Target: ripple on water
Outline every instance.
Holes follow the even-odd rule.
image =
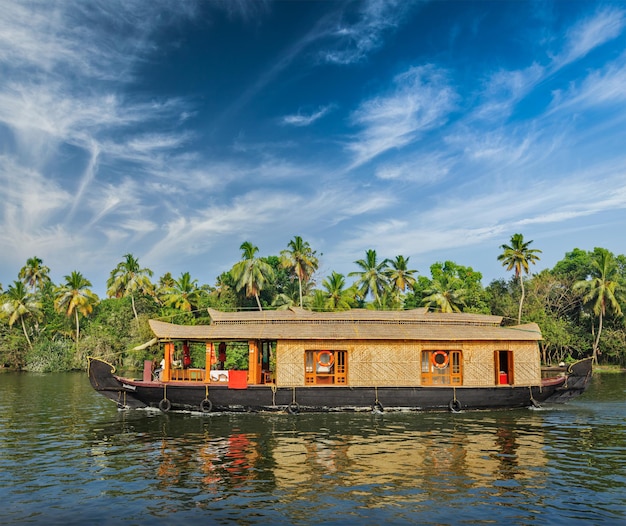
[[[5,417],[0,425],[0,492],[4,503],[1,522],[38,524],[85,522],[93,524],[128,523],[152,525],[195,522],[262,524],[358,523],[425,524],[613,524],[624,521],[626,497],[624,380],[616,392],[614,383],[603,381],[603,391],[557,409],[423,414],[411,413],[298,415],[204,414],[187,415],[144,411],[121,412],[91,390],[83,375],[21,375],[13,381],[0,383],[0,409]]]

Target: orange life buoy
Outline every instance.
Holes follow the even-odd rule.
[[[333,365],[334,361],[334,354],[329,351],[320,351],[317,356],[318,360],[317,364],[321,367],[330,367]],[[322,361],[322,357],[327,357],[327,361]]]
[[[433,366],[439,369],[443,369],[447,367],[449,362],[449,354],[444,351],[436,351],[432,353],[431,360]],[[439,357],[443,357],[443,360],[440,360]]]

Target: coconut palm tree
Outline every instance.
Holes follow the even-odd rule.
[[[465,304],[466,290],[462,288],[462,282],[457,278],[443,273],[438,276],[433,278],[429,288],[424,291],[425,296],[422,301],[423,305],[434,311],[438,311],[446,313],[461,312]]]
[[[349,276],[359,276],[356,284],[359,289],[360,296],[364,299],[370,292],[373,296],[375,303],[379,303],[380,298],[385,290],[389,287],[386,277],[386,273],[389,260],[385,259],[379,263],[377,260],[376,250],[370,249],[366,251],[366,258],[354,262],[363,270],[349,273]]]
[[[120,262],[115,269],[111,272],[110,277],[107,281],[107,296],[118,298],[129,296],[131,297],[131,303],[135,319],[139,319],[135,305],[135,294],[154,294],[154,287],[149,278],[153,275],[153,271],[147,268],[140,268],[138,259],[129,253],[124,256],[124,261]]]
[[[300,307],[303,307],[303,284],[309,281],[320,264],[316,256],[316,251],[312,250],[308,242],[306,242],[299,236],[295,236],[288,244],[289,249],[281,251],[281,264],[284,268],[288,268],[294,273],[298,280],[299,290],[299,299]]]
[[[170,272],[167,272],[159,278],[158,283],[158,291],[165,291],[166,289],[174,287],[176,284],[176,280],[172,276]]]
[[[197,310],[200,299],[205,292],[197,286],[197,279],[192,280],[189,272],[183,272],[178,280],[173,280],[174,282],[171,286],[164,288],[163,301],[165,304],[186,312],[191,312]]]
[[[31,258],[27,259],[26,265],[19,272],[18,277],[28,286],[34,291],[41,291],[46,283],[50,282],[49,274],[50,270],[47,266],[43,265],[43,260],[35,256]]]
[[[391,266],[386,273],[388,279],[392,287],[398,291],[404,293],[407,287],[411,287],[416,283],[416,279],[413,276],[418,270],[409,270],[408,265],[409,257],[406,258],[399,254],[394,260],[390,260],[389,263]]]
[[[540,259],[537,254],[543,252],[538,249],[530,249],[529,246],[533,240],[525,242],[522,234],[516,233],[511,238],[510,245],[503,244],[500,248],[504,249],[503,253],[499,255],[497,259],[502,262],[502,266],[506,266],[507,271],[514,269],[516,278],[520,280],[521,294],[518,311],[518,324],[521,323],[522,306],[524,301],[525,295],[523,274],[529,274],[529,265],[534,264]]]
[[[80,336],[80,328],[79,315],[88,316],[99,302],[99,297],[88,288],[93,285],[79,271],[74,271],[69,275],[64,276],[65,282],[55,289],[55,306],[56,312],[65,313],[68,317],[74,315],[76,331],[76,346],[77,350]]]
[[[622,313],[618,298],[619,286],[619,272],[617,263],[611,253],[605,249],[596,249],[592,263],[591,279],[578,281],[573,285],[573,290],[584,293],[583,302],[591,307],[592,311],[598,318],[598,329],[592,346],[593,360],[597,365],[597,358],[599,342],[603,326],[603,319],[609,311],[620,317]]]
[[[354,286],[348,289],[345,289],[345,279],[344,275],[333,271],[329,277],[323,280],[322,285],[325,290],[326,296],[326,302],[325,306],[328,310],[335,311],[341,311],[350,310],[354,301],[356,291]]]
[[[259,310],[263,310],[258,296],[265,286],[274,276],[274,270],[267,262],[255,256],[259,249],[251,243],[247,241],[240,246],[242,253],[242,261],[235,264],[231,270],[231,274],[235,282],[237,291],[244,289],[247,297],[255,297]]]
[[[294,281],[288,281],[286,284],[282,292],[275,296],[272,302],[272,306],[280,310],[285,310],[299,305],[299,296],[300,290],[299,284]],[[310,299],[309,296],[304,296],[304,305]]]
[[[327,310],[327,296],[324,291],[319,289],[312,290],[312,292],[307,303],[308,308],[313,311],[323,312]]]
[[[8,289],[5,294],[1,312],[3,318],[7,318],[10,328],[16,321],[20,321],[24,334],[30,348],[32,348],[32,343],[28,335],[25,322],[25,318],[32,318],[36,319],[41,315],[42,305],[33,294],[28,291],[25,285],[22,281],[14,281],[14,285],[9,285]]]

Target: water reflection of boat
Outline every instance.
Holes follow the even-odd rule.
[[[126,408],[157,407],[166,412],[171,409],[204,411],[313,411],[406,409],[411,410],[445,410],[510,408],[566,401],[585,392],[592,373],[590,359],[573,364],[560,376],[542,379],[538,342],[542,339],[540,329],[535,323],[509,327],[501,326],[501,317],[459,313],[430,313],[423,309],[399,312],[356,310],[339,313],[316,313],[295,308],[286,311],[227,313],[210,310],[211,324],[204,326],[183,326],[151,320],[150,325],[155,335],[153,343],[161,342],[164,352],[164,366],[158,378],[153,377],[153,362],[146,362],[142,380],[116,376],[114,367],[100,359],[90,358],[89,378],[95,390]],[[249,356],[247,371],[224,370],[228,350],[243,347]],[[191,364],[191,356],[204,356],[202,364]]]
[[[375,499],[378,492],[376,488],[392,486],[400,499],[405,488],[413,500],[420,491],[439,496],[444,500],[455,494],[478,487],[493,487],[494,481],[532,479],[546,467],[547,461],[544,451],[543,434],[540,426],[530,426],[519,417],[505,424],[501,415],[495,420],[466,421],[452,428],[441,421],[436,429],[427,427],[428,423],[420,422],[426,429],[394,429],[393,425],[381,433],[371,434],[352,434],[303,433],[296,436],[276,435],[272,452],[275,463],[274,475],[277,488],[297,491],[297,487],[308,488],[321,484],[332,478],[335,484],[360,494],[365,499]]]

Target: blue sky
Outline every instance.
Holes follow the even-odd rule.
[[[622,2],[548,2],[282,1],[59,0],[49,1],[8,0],[0,13],[0,283],[10,285],[29,256],[41,257],[57,283],[74,269],[82,272],[102,297],[109,273],[129,251],[158,277],[169,271],[176,277],[186,270],[201,283],[214,284],[216,277],[240,259],[239,245],[247,239],[259,247],[259,255],[276,255],[298,234],[321,254],[319,280],[334,271],[346,274],[357,269],[353,262],[373,247],[380,257],[410,256],[410,266],[428,277],[430,264],[448,259],[482,272],[484,284],[509,275],[496,258],[516,231],[544,252],[533,271],[550,268],[574,248],[606,247],[617,255],[626,253],[626,5]]]

